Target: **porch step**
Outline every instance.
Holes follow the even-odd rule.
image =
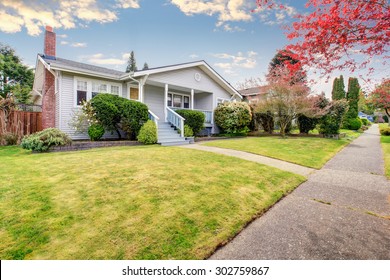
[[[170,123],[164,122],[159,122],[158,125],[158,143],[162,145],[163,146],[170,146],[185,145],[189,144],[189,140],[185,140],[185,138],[180,136],[180,135],[177,130],[176,130],[172,127]]]

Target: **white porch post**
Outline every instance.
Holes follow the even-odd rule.
[[[167,108],[168,92],[168,84],[165,84],[164,100],[164,110],[165,118],[165,122],[167,122]]]
[[[194,89],[191,89],[191,107],[190,105],[192,111],[193,109],[194,111]]]
[[[141,102],[142,102],[143,98],[143,87],[142,82],[139,82],[138,85],[138,94],[139,92],[138,101]]]

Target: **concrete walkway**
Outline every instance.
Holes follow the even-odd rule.
[[[210,259],[385,259],[390,260],[390,183],[384,176],[384,166],[377,125],[373,125],[370,129],[344,149],[331,160],[320,170],[313,172],[309,177],[308,181],[301,185],[291,194],[278,203],[264,215],[253,222],[229,243],[217,251]]]
[[[242,159],[259,163],[275,167],[279,169],[302,175],[306,177],[310,175],[315,169],[310,168],[276,159],[271,158],[246,152],[229,149],[199,145],[200,144],[194,144],[190,145],[180,146],[186,148],[212,152],[229,156],[237,157]]]

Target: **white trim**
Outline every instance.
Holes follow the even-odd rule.
[[[118,96],[122,97],[121,93],[122,91],[122,85],[121,83],[117,83],[105,80],[92,79],[78,76],[74,76],[74,88],[73,86],[74,95],[73,106],[76,108],[80,108],[81,106],[77,104],[77,81],[82,81],[87,82],[87,101],[88,101],[93,98],[92,97],[92,83],[99,83],[106,84],[107,88],[108,94],[112,94],[111,91],[111,87],[112,85],[120,87],[119,88]]]
[[[168,91],[168,94],[172,94],[172,106],[170,106],[171,108],[180,109],[191,109],[192,104],[191,101],[191,96],[190,94],[174,92],[175,91]],[[182,98],[182,107],[174,107],[173,104],[174,104],[174,100],[173,95],[180,95]],[[184,108],[184,96],[189,98],[189,108]],[[167,102],[166,105],[167,106],[168,106]]]
[[[191,100],[190,109],[193,110],[194,110],[194,89],[191,89]]]
[[[168,84],[165,84],[164,95],[164,110],[165,118],[165,122],[167,122],[168,106],[167,107],[168,94],[169,88]],[[173,100],[172,101],[173,103]]]
[[[56,97],[57,98],[59,98],[59,104],[58,108],[59,110],[58,114],[59,118],[59,125],[58,129],[60,129],[61,131],[62,125],[62,102],[61,98],[62,94],[62,74],[59,70],[58,75],[58,93]]]

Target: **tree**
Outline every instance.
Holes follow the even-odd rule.
[[[145,62],[143,67],[142,70],[148,70],[149,68],[148,64]]]
[[[16,89],[17,90],[21,88],[25,94],[25,92],[30,92],[33,84],[34,75],[33,71],[26,66],[22,64],[21,59],[15,54],[15,50],[8,46],[0,44],[0,95],[5,98],[8,94],[12,92],[15,87],[19,85]]]
[[[339,100],[344,99],[346,98],[346,94],[345,89],[343,76],[341,74],[339,78],[335,77],[337,78],[334,79],[332,91],[332,100]]]
[[[351,76],[348,81],[348,86],[347,99],[349,106],[348,113],[347,111],[346,119],[350,119],[357,118],[358,116],[358,108],[359,96],[360,88],[359,83],[357,78],[352,78]]]
[[[296,42],[287,46],[287,49],[296,53],[303,64],[320,69],[324,75],[328,74],[337,69],[339,70],[346,69],[353,71],[360,68],[366,68],[373,58],[383,56],[383,64],[386,64],[386,56],[389,50],[390,36],[390,6],[388,0],[337,0],[333,1],[327,0],[307,0],[306,7],[310,11],[297,16],[297,21],[287,28],[287,38]],[[278,4],[276,0],[256,0],[258,6],[262,9],[270,9],[274,8],[285,9],[289,7]],[[357,57],[352,55],[357,53],[360,55]],[[373,71],[372,67],[368,70]]]
[[[240,90],[244,90],[245,89],[258,87],[262,86],[263,83],[261,79],[259,78],[251,77],[249,78],[244,78],[246,79],[242,82],[238,82],[236,85],[236,89]]]
[[[371,99],[373,103],[376,108],[383,109],[388,117],[389,121],[389,127],[390,125],[390,79],[386,79],[379,85],[377,85],[373,92],[371,94]]]
[[[132,72],[138,71],[137,70],[136,61],[134,51],[131,51],[128,61],[127,67],[126,70],[127,73]]]
[[[277,53],[272,59],[269,65],[269,75],[277,75],[280,67],[285,67],[287,71],[284,71],[284,75],[288,74],[291,79],[291,83],[306,83],[307,79],[307,73],[303,70],[302,65],[297,55],[290,51],[286,50],[282,50],[277,52]]]

